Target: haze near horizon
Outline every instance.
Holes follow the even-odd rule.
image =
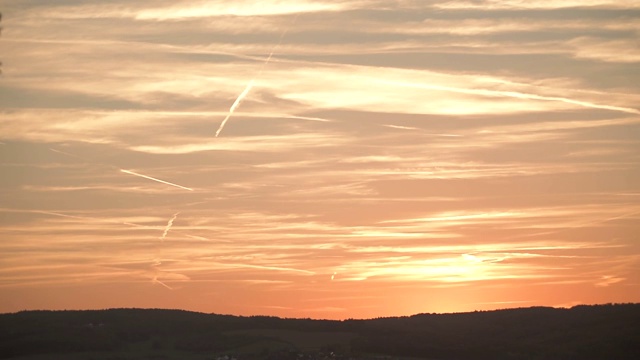
[[[228,314],[343,319],[535,306],[570,306],[578,304],[640,302],[640,71],[640,3],[625,0],[475,1],[384,0],[100,1],[4,0],[2,8],[0,99],[0,313],[29,309],[171,308]]]

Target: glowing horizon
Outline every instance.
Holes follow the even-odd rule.
[[[194,1],[177,4],[163,1],[68,1],[64,3],[7,1],[2,10],[0,105],[0,166],[2,170],[0,210],[0,313],[31,309],[80,309],[126,307],[176,308],[215,313],[339,319],[496,309],[508,307],[640,302],[640,135],[640,50],[637,45],[640,4],[624,0],[557,0],[533,4],[516,1],[256,1]]]

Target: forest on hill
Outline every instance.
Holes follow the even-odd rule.
[[[490,359],[640,359],[640,304],[610,304],[606,305],[577,306],[569,309],[538,307],[450,314],[420,314],[412,316],[340,321],[301,319],[286,319],[264,316],[247,317],[199,313],[177,310],[145,309],[119,309],[76,311],[26,311],[0,315],[0,358],[40,360],[49,359],[271,359],[436,359],[467,360]]]

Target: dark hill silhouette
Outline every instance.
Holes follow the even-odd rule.
[[[198,313],[178,310],[144,309],[120,309],[77,311],[27,311],[0,315],[0,358],[35,359],[214,359],[225,354],[241,359],[272,359],[367,358],[382,356],[432,359],[640,359],[640,304],[608,304],[559,309],[542,307],[450,314],[420,314],[415,316],[339,321],[300,319],[285,319],[263,316],[244,317]]]

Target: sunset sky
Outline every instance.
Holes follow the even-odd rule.
[[[0,313],[31,309],[173,308],[229,314],[341,319],[509,308],[640,301],[640,3],[636,0],[451,0],[234,0],[188,1],[2,0],[0,62]]]

